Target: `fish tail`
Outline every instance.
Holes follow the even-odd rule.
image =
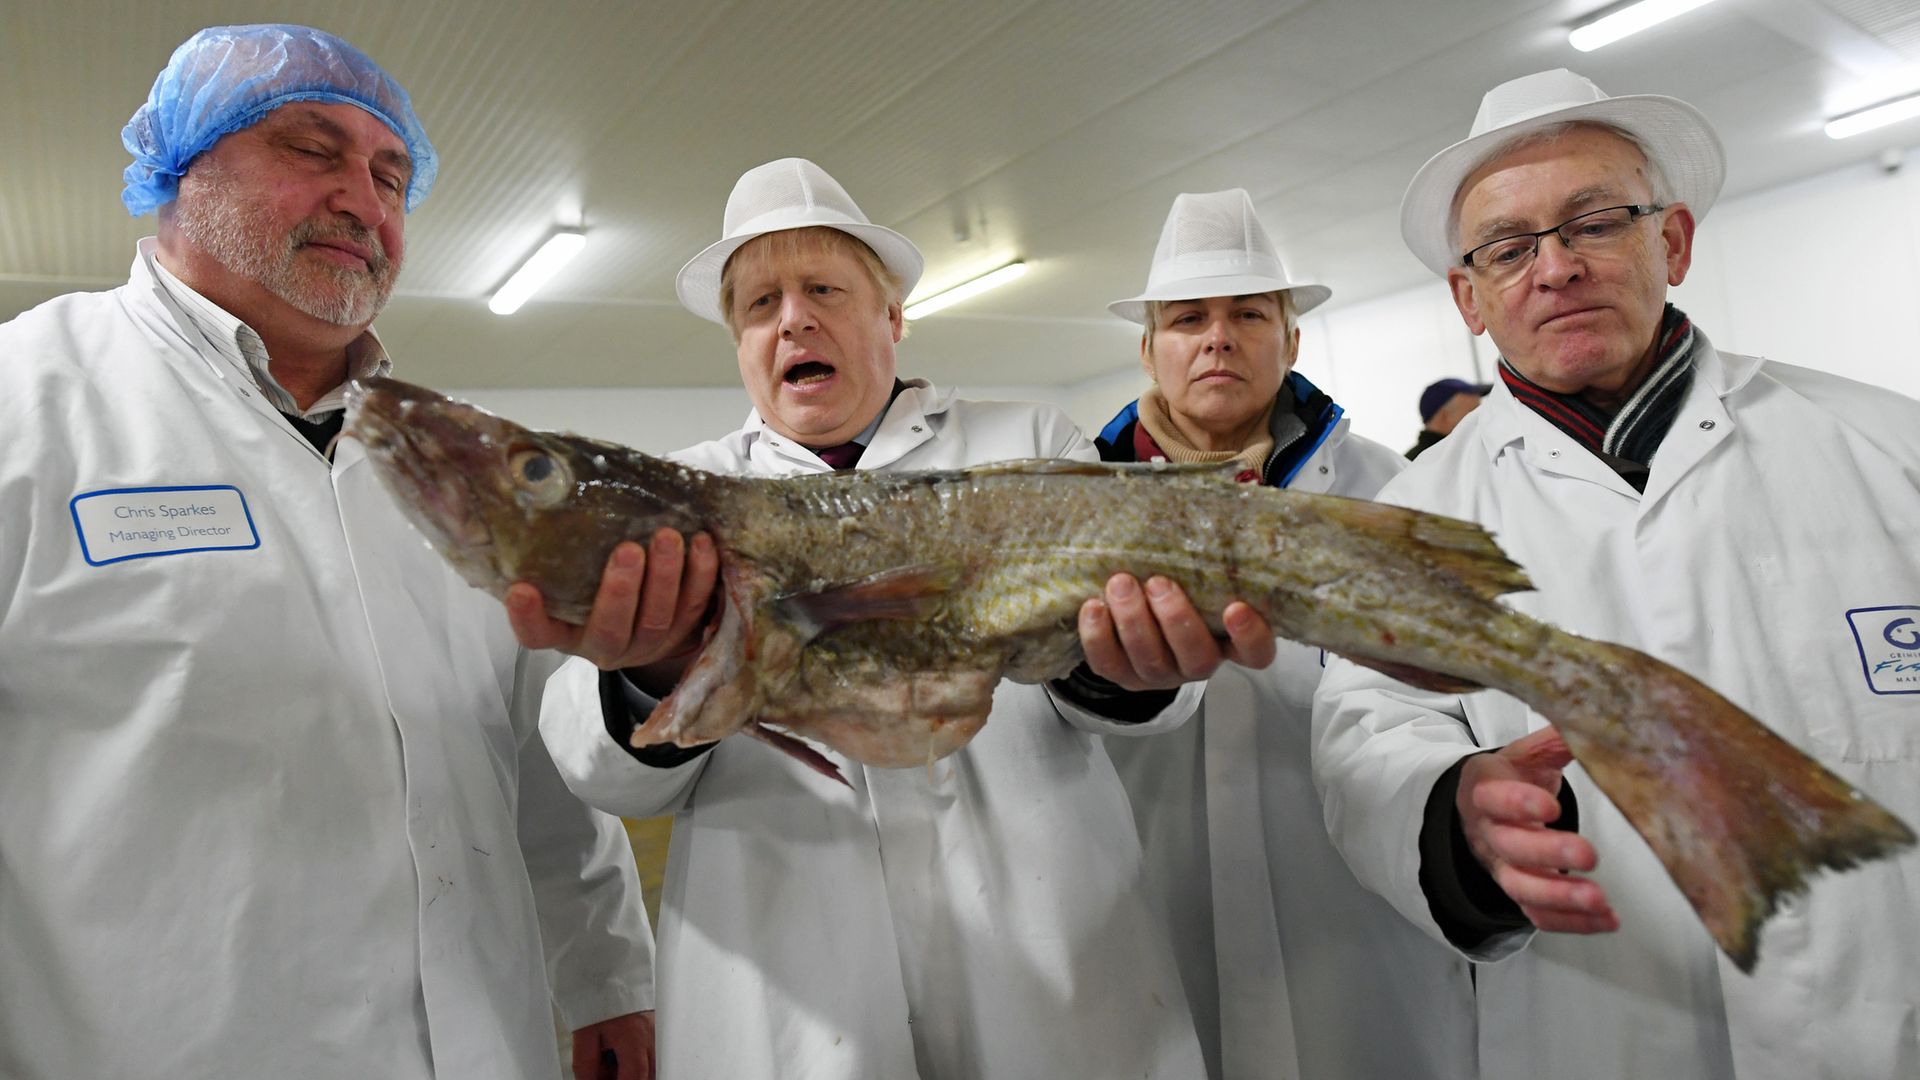
[[[1785,898],[1804,892],[1819,869],[1844,870],[1915,844],[1915,834],[1905,823],[1722,696],[1679,670],[1630,648],[1568,636],[1572,648],[1591,662],[1586,673],[1564,680],[1560,703],[1530,702],[1554,722],[1588,775],[1645,838],[1722,949],[1741,971],[1750,973],[1758,958],[1759,928]]]

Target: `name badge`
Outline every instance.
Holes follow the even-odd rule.
[[[133,559],[207,551],[255,549],[261,545],[242,492],[231,484],[113,489],[77,494],[69,504],[85,562],[97,566]]]
[[[1920,604],[1854,609],[1846,613],[1853,632],[1869,688],[1875,694],[1920,694]]]

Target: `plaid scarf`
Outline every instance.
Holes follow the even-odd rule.
[[[1692,379],[1696,337],[1690,319],[1670,302],[1665,307],[1657,356],[1653,369],[1623,405],[1611,413],[1576,394],[1562,394],[1544,389],[1524,377],[1502,357],[1500,375],[1514,396],[1605,462],[1643,492],[1651,460],[1676,416]]]

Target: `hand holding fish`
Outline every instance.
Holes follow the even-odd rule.
[[[1455,803],[1469,847],[1505,893],[1519,905],[1523,914],[1541,930],[1582,934],[1612,932],[1620,926],[1599,884],[1571,873],[1590,871],[1597,865],[1597,853],[1585,837],[1547,827],[1562,813],[1557,795],[1562,782],[1562,771],[1573,757],[1558,732],[1548,726],[1497,750],[1468,758],[1463,766]]]
[[[516,581],[503,597],[515,635],[528,648],[555,649],[586,658],[603,669],[657,667],[663,686],[670,687],[691,659],[700,642],[717,577],[718,557],[710,536],[697,532],[689,544],[676,529],[656,529],[646,549],[631,541],[619,543],[609,556],[584,625],[551,618],[537,585]]]
[[[1114,574],[1105,585],[1103,597],[1089,599],[1080,607],[1078,630],[1087,665],[1096,674],[1128,690],[1170,689],[1209,677],[1222,663],[1230,660],[1250,668],[1263,668],[1273,662],[1277,651],[1273,629],[1249,605],[1235,600],[1221,615],[1229,640],[1224,649],[1179,585],[1160,575],[1149,578],[1144,588],[1133,575]]]

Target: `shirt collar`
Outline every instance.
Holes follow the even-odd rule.
[[[853,439],[869,449],[861,459],[862,467],[877,468],[893,461],[920,443],[933,437],[932,427],[927,421],[948,411],[956,397],[955,391],[938,389],[924,378],[897,379],[892,400],[871,425]],[[742,454],[751,455],[756,444],[766,444],[794,462],[817,461],[816,456],[803,445],[775,432],[754,408],[749,413],[741,429],[731,435]]]
[[[1460,422],[1463,426],[1473,424],[1472,432],[1480,441],[1489,458],[1497,457],[1505,446],[1523,442],[1530,434],[1545,437],[1546,432],[1562,435],[1547,421],[1518,400],[1501,380],[1496,380],[1480,406]],[[1699,392],[1706,392],[1723,399],[1743,388],[1759,370],[1761,359],[1749,356],[1720,353],[1696,325],[1697,342],[1695,347],[1694,366]]]
[[[903,384],[896,379],[894,390],[886,406],[877,414],[869,425],[849,441],[864,446],[870,445],[893,402],[903,388]]]
[[[901,379],[896,377],[888,402],[865,428],[847,441],[868,447],[903,396],[911,396],[910,392],[916,390],[931,390],[931,384],[923,379]],[[775,433],[762,415],[755,408],[750,411],[741,433],[756,437],[780,439],[786,438]],[[940,402],[938,409],[929,408],[925,411],[929,414],[944,410],[945,402]],[[794,441],[795,446],[805,446]]]
[[[317,420],[344,407],[345,382],[329,391],[302,412],[290,393],[272,376],[266,346],[255,330],[190,287],[171,272],[156,258],[157,239],[150,237],[139,242],[138,253],[162,291],[179,308],[210,349],[230,365],[248,375],[266,399],[280,412],[307,420]],[[371,328],[354,339],[346,348],[349,380],[383,376],[391,370],[391,361]]]

